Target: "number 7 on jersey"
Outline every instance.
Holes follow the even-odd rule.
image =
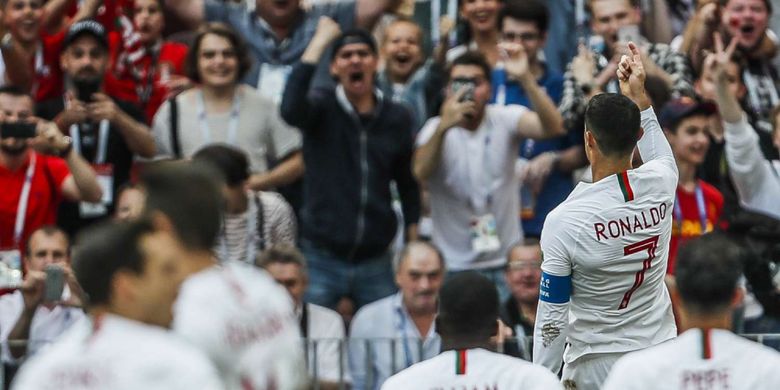
[[[624,256],[647,251],[648,257],[644,259],[642,269],[636,272],[634,284],[632,286],[624,295],[618,309],[621,310],[626,308],[630,301],[632,294],[640,287],[644,280],[644,274],[651,266],[651,262],[656,256],[655,252],[658,246],[659,235],[658,237],[657,235],[624,247]]]

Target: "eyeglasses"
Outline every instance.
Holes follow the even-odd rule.
[[[504,41],[529,41],[536,40],[540,38],[540,34],[531,32],[520,33],[506,32],[501,34]]]

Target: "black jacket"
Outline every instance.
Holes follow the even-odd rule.
[[[420,212],[419,190],[411,171],[413,147],[412,131],[413,121],[411,114],[405,107],[382,98],[381,93],[377,93],[377,105],[372,115],[359,117],[340,89],[315,89],[308,93],[316,67],[308,64],[297,64],[288,79],[281,105],[281,117],[291,125],[299,128],[303,134],[303,155],[306,167],[302,216],[302,237],[349,261],[357,261],[384,253],[388,248],[396,232],[396,217],[391,207],[391,181],[395,181],[402,204],[405,225],[417,223]]]

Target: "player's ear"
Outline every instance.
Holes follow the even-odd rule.
[[[731,299],[731,308],[735,308],[742,305],[746,294],[745,289],[743,286],[738,286],[734,291],[733,295]]]

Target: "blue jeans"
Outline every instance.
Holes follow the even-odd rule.
[[[499,302],[505,302],[511,294],[505,279],[505,269],[502,265],[501,267],[472,270],[478,273],[492,281],[496,286],[499,296]],[[447,274],[447,279],[459,273],[468,271],[449,271]]]
[[[300,246],[307,262],[309,283],[305,296],[305,301],[330,308],[335,309],[338,302],[342,297],[349,297],[354,301],[356,310],[362,306],[393,294],[397,291],[391,262],[392,253],[388,251],[374,258],[364,259],[358,263],[352,263],[309,241],[301,239]]]

